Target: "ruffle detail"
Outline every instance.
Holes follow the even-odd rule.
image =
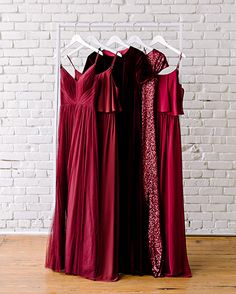
[[[122,108],[120,103],[119,94],[119,90],[117,86],[114,86],[114,81],[111,74],[106,76],[104,74],[104,78],[102,81],[100,80],[98,87],[99,87],[98,91],[99,95],[97,98],[96,109],[99,112],[111,113],[112,112],[118,112],[122,111]]]
[[[183,107],[183,102],[184,90],[179,82],[178,77],[178,71],[177,69],[172,72],[168,74],[163,75],[159,75],[159,89],[161,89],[161,91],[159,91],[158,108],[158,112],[168,113],[169,115],[173,115],[175,116],[184,114]]]

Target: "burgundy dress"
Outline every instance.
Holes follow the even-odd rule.
[[[142,177],[144,193],[148,212],[148,219],[147,224],[149,251],[153,275],[156,277],[161,275],[161,268],[163,263],[162,244],[160,216],[159,194],[158,165],[157,149],[158,135],[156,132],[156,105],[158,85],[158,73],[168,65],[165,55],[154,49],[146,55],[152,68],[152,78],[145,82],[142,87]]]
[[[179,119],[179,115],[183,115],[183,99],[184,91],[179,81],[178,74],[178,65],[175,70],[169,74],[159,75],[157,97],[157,131],[159,140],[158,149],[160,205],[161,217],[161,228],[163,243],[163,261],[162,274],[165,276],[176,276],[191,277],[191,271],[189,266],[186,247],[184,213],[183,192],[182,166],[181,137]]]
[[[61,66],[60,73],[61,77],[60,84],[61,91],[60,110],[58,132],[57,162],[56,169],[56,189],[55,210],[50,235],[48,239],[45,266],[54,270],[60,271],[64,269],[65,249],[65,240],[66,236],[65,229],[66,224],[68,189],[67,166],[69,153],[71,142],[72,130],[74,122],[74,107],[76,100],[76,89],[75,85],[81,74],[75,68],[75,79]]]
[[[76,274],[93,280],[112,281],[118,279],[118,257],[117,252],[118,234],[118,174],[116,120],[116,112],[120,111],[118,99],[118,90],[113,79],[112,72],[115,59],[114,57],[112,65],[102,72],[97,73],[96,62],[99,56],[98,53],[95,63],[82,75],[76,85],[77,95],[79,98],[75,106],[75,117],[67,171],[69,180],[66,234],[65,263],[65,272],[69,274]]]
[[[114,67],[113,74],[116,83],[119,87],[119,97],[121,102],[122,110],[117,116],[118,146],[118,153],[120,173],[119,210],[120,210],[119,225],[119,272],[129,274],[142,274],[151,272],[151,267],[148,250],[147,225],[147,219],[145,203],[141,179],[141,167],[142,163],[141,158],[142,114],[141,112],[142,98],[141,86],[144,81],[149,78],[151,71],[146,55],[141,51],[131,46],[127,49],[121,51],[122,57],[117,57],[116,63]],[[111,64],[114,55],[108,51],[104,50],[104,56],[100,58],[97,65],[100,70],[102,70]],[[93,53],[88,56],[85,67],[86,70],[93,65],[97,54]]]

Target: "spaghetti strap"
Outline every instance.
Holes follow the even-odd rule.
[[[102,52],[101,48],[98,48],[98,50],[95,61],[95,65],[97,63],[99,56],[99,52]]]
[[[76,70],[76,69],[70,57],[69,56],[68,54],[67,57],[75,70]]]
[[[111,68],[112,70],[113,68],[117,57],[118,51],[117,51],[112,61]]]
[[[182,51],[179,56],[179,59],[177,65],[177,69],[179,69],[180,64],[182,57]]]

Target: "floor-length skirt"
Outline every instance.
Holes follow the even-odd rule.
[[[97,251],[98,261],[98,275],[97,279],[102,280],[118,280],[118,240],[119,218],[119,193],[118,160],[116,120],[116,113],[114,112],[109,113],[99,112],[97,114],[99,149],[99,173],[100,177],[99,186],[99,197],[98,201],[99,205],[99,222],[98,226],[99,232],[99,242]]]
[[[181,141],[179,117],[174,115],[170,115],[165,113],[158,113],[158,120],[159,146],[159,167],[160,171],[159,180],[160,193],[161,221],[163,237],[163,247],[164,261],[162,273],[166,276],[191,276],[187,255],[185,233],[184,212],[183,193],[182,164]]]
[[[61,105],[60,110],[60,117],[58,129],[58,147],[57,151],[56,172],[56,195],[54,216],[50,234],[48,241],[47,247],[46,254],[45,266],[53,270],[58,271],[64,270],[65,262],[65,245],[66,233],[65,226],[66,228],[67,208],[68,182],[67,173],[67,166],[71,142],[72,132],[74,121],[74,104],[68,104],[66,105]]]
[[[118,206],[118,176],[117,153],[116,113],[107,113],[97,112],[88,107],[78,106],[75,113],[75,121],[68,167],[69,188],[68,195],[68,212],[66,232],[66,253],[65,272],[82,276],[93,280],[114,281],[118,279]]]
[[[68,200],[66,234],[65,265],[65,273],[80,275],[91,279],[95,279],[97,266],[97,254],[96,254],[98,238],[98,187],[99,180],[98,167],[98,143],[96,121],[96,113],[93,108],[77,104],[75,112],[75,120],[73,130],[71,146],[68,164],[68,176],[69,180],[68,195]]]

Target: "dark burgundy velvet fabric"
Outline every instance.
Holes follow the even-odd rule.
[[[119,271],[123,273],[132,274],[136,274],[151,273],[151,268],[148,253],[147,224],[147,213],[143,196],[143,191],[141,179],[141,129],[142,125],[141,118],[141,86],[144,81],[150,77],[151,69],[145,54],[132,46],[122,51],[123,57],[118,56],[114,67],[113,74],[115,82],[119,88],[119,99],[121,103],[122,112],[117,115],[118,145],[118,154],[120,169],[120,192],[119,197],[120,219],[119,223],[120,227],[119,232]],[[100,71],[105,69],[111,64],[113,56],[110,52],[104,50],[104,56],[99,56],[97,66]],[[88,56],[85,67],[85,71],[94,63],[97,53],[93,53]]]

